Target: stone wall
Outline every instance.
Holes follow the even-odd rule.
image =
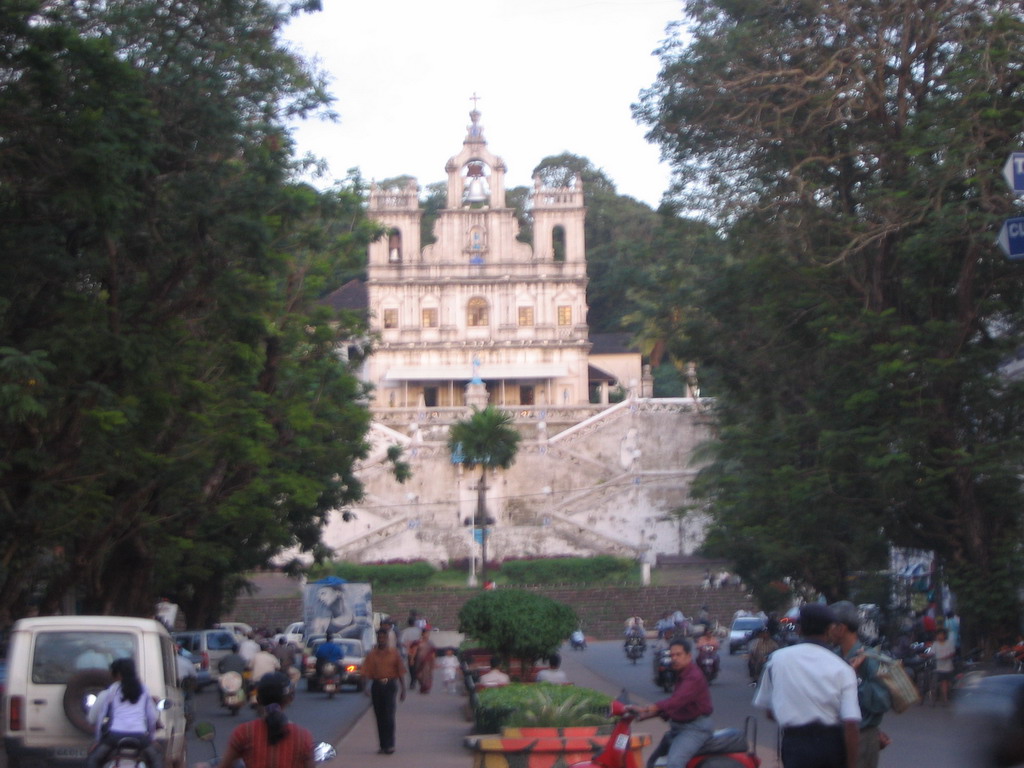
[[[705,590],[695,586],[633,587],[614,587],[586,588],[566,585],[562,586],[539,586],[525,588],[572,606],[581,620],[585,634],[594,639],[616,639],[622,636],[625,618],[639,613],[644,619],[648,627],[652,628],[662,612],[680,609],[688,616],[696,615],[702,605],[708,605],[712,618],[727,625],[737,610],[757,610],[742,589]],[[468,589],[430,589],[374,594],[374,611],[390,614],[402,626],[411,609],[415,609],[435,627],[444,630],[458,629],[458,609],[478,591]],[[241,598],[226,620],[244,621],[256,627],[283,628],[290,622],[301,620],[302,604],[300,598]]]

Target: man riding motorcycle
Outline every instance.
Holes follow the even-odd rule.
[[[316,672],[318,676],[320,675],[324,664],[329,662],[338,665],[345,655],[343,649],[339,644],[335,642],[333,634],[328,633],[324,642],[317,649],[315,653],[316,665]]]

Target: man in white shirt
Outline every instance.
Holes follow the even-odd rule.
[[[558,653],[553,653],[549,658],[549,668],[540,670],[536,676],[536,682],[545,682],[559,684],[567,684],[569,681],[565,671],[560,669],[561,658]]]
[[[483,687],[492,687],[506,685],[510,683],[510,677],[500,669],[500,658],[496,656],[491,658],[490,663],[490,670],[480,676],[478,684]]]
[[[777,650],[769,657],[753,705],[766,709],[782,730],[782,760],[784,768],[851,768],[857,765],[861,714],[857,696],[857,677],[852,667],[835,654],[827,644],[827,637],[836,615],[825,605],[814,603],[802,606],[800,614],[801,643]]]

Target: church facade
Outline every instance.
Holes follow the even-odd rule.
[[[543,188],[537,180],[530,201],[534,225],[533,245],[518,241],[519,225],[513,209],[505,205],[505,162],[489,151],[479,121],[480,113],[474,110],[461,151],[447,161],[447,204],[434,225],[435,243],[421,245],[421,211],[416,181],[398,189],[371,188],[368,215],[388,228],[388,236],[370,245],[367,281],[371,327],[379,339],[367,366],[367,377],[375,385],[375,407],[453,407],[466,405],[465,388],[476,377],[486,384],[490,404],[504,406],[589,403],[584,205],[582,184],[562,189]]]
[[[342,559],[371,562],[425,559],[439,564],[480,558],[484,536],[489,560],[534,556],[617,554],[651,562],[658,553],[691,554],[702,538],[704,521],[698,510],[689,511],[688,491],[699,446],[711,435],[707,417],[698,398],[652,399],[650,375],[642,372],[639,353],[626,351],[624,340],[590,339],[587,327],[585,214],[582,183],[551,189],[535,179],[529,202],[533,225],[532,243],[522,242],[514,209],[506,204],[505,163],[489,150],[475,109],[460,151],[448,160],[446,202],[433,227],[433,242],[421,242],[422,212],[416,180],[397,188],[371,187],[368,214],[386,228],[387,235],[370,246],[365,299],[376,344],[363,369],[373,388],[370,454],[357,471],[365,493],[360,503],[332,515],[322,539]],[[489,472],[485,483],[487,528],[475,531],[478,473],[453,462],[447,448],[448,425],[489,404],[511,412],[522,437],[515,463],[508,470]],[[402,485],[393,476],[388,450],[399,445],[413,475]],[[611,404],[608,392],[613,385],[626,399]]]

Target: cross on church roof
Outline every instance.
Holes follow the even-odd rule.
[[[470,100],[474,102],[474,111],[476,111],[478,106],[478,101],[483,97],[480,97],[474,92],[472,96],[471,95]]]

